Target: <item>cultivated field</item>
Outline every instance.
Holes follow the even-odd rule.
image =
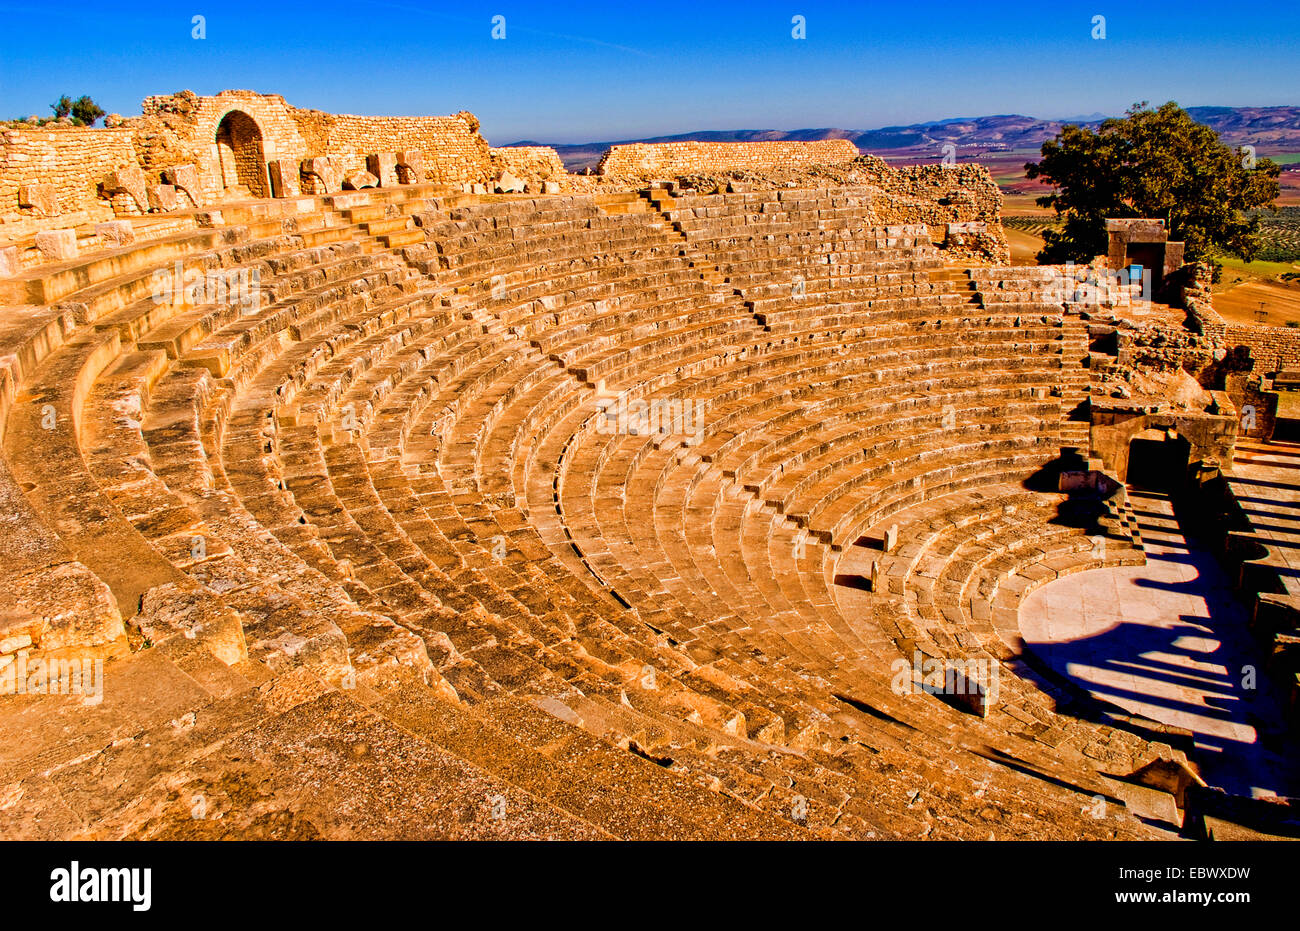
[[[1037,264],[1037,255],[1044,245],[1041,235],[1007,226],[1005,232],[1011,252],[1012,263],[1017,265],[1026,264],[1030,265]]]
[[[1276,281],[1256,279],[1244,281],[1214,295],[1213,305],[1218,313],[1230,322],[1247,324],[1282,325],[1300,325],[1300,286]],[[1260,317],[1261,306],[1264,313]]]
[[[1266,244],[1257,258],[1265,262],[1280,262],[1287,263],[1300,260],[1300,206],[1284,206],[1276,212],[1262,210],[1251,212],[1260,219],[1260,227]]]

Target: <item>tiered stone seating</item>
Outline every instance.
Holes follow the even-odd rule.
[[[1112,723],[1090,724],[1060,713],[1053,684],[1014,674],[1005,701],[981,718],[921,690],[893,688],[894,663],[913,649],[1015,662],[1014,607],[1033,584],[1092,563],[1089,528],[1051,525],[1053,497],[1023,487],[1063,446],[1060,383],[1079,378],[1060,308],[1043,301],[991,301],[946,273],[925,229],[875,225],[865,190],[680,197],[471,198],[430,190],[382,189],[209,212],[211,230],[173,242],[165,258],[205,272],[258,271],[261,307],[155,299],[156,244],[85,264],[85,274],[56,269],[23,292],[66,303],[6,315],[2,494],[34,529],[21,578],[58,571],[100,623],[72,646],[108,652],[123,683],[153,676],[170,692],[151,710],[114,706],[79,730],[85,742],[10,751],[0,770],[15,774],[40,756],[67,805],[45,811],[36,793],[25,816],[98,837],[203,833],[160,799],[159,786],[191,785],[229,812],[228,831],[330,836],[907,837],[1142,837],[1154,832],[1127,809],[1125,775],[1174,749]],[[881,588],[850,604],[836,578],[860,570],[861,541],[892,522],[908,528],[905,546],[879,558]],[[606,430],[628,399],[687,414],[683,432]],[[277,823],[261,822],[219,783],[227,766],[259,781]],[[76,754],[123,729],[147,738],[87,768]],[[433,781],[443,788],[386,829],[374,813]],[[319,801],[302,797],[333,766],[340,775]],[[115,802],[96,798],[106,784],[131,787]],[[1113,803],[1105,819],[1088,814],[1097,795]],[[302,755],[316,737],[341,750]],[[162,739],[175,720],[205,722]],[[1134,558],[1130,539],[1103,559]]]

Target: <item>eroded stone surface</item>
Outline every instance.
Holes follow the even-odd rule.
[[[61,229],[44,231],[36,234],[34,241],[37,248],[49,261],[63,261],[76,258],[79,253],[79,249],[75,229]]]
[[[1061,448],[1088,444],[1088,424],[1070,418],[1090,387],[1089,334],[1076,308],[1049,295],[1051,271],[1005,266],[995,187],[983,170],[897,170],[868,157],[804,165],[809,149],[692,149],[689,172],[651,188],[556,174],[550,151],[489,151],[471,115],[404,121],[293,111],[270,94],[152,97],[146,104],[148,184],[221,199],[190,226],[125,240],[65,271],[34,266],[20,293],[45,303],[0,310],[0,483],[0,670],[55,655],[104,659],[102,695],[35,691],[0,697],[0,821],[7,836],[171,838],[1144,838],[1180,829],[1181,773],[1196,778],[1175,726],[1092,718],[1086,708],[1062,705],[1022,661],[1018,609],[1037,588],[1096,566],[1133,566],[1147,558],[1131,511],[1081,454],[1068,483],[1053,483]],[[916,662],[993,663],[999,678],[961,696],[911,671]],[[177,261],[203,283],[195,299],[153,299],[148,271]],[[230,149],[225,176],[187,142],[199,132]],[[128,169],[111,184],[114,210],[129,214],[136,176]],[[243,281],[257,293],[253,306],[207,290]],[[768,164],[787,150],[801,155],[795,168]],[[1103,818],[1086,812],[1099,794],[1111,800]],[[1098,492],[1085,514],[1071,493]],[[253,127],[269,145],[253,160]]]

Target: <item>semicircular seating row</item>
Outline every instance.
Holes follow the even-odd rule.
[[[226,226],[180,258],[186,268],[259,271],[262,309],[153,299],[149,267],[116,257],[118,273],[68,293],[0,334],[14,359],[3,441],[6,485],[22,489],[23,520],[62,549],[24,567],[86,566],[130,625],[153,645],[193,637],[257,683],[304,673],[574,821],[614,836],[1142,837],[1152,830],[1126,810],[1117,776],[1172,754],[1169,736],[1062,713],[1064,694],[1020,664],[1014,609],[1027,590],[1065,572],[1142,558],[1122,536],[1098,554],[1091,529],[1059,520],[1063,496],[1024,485],[1056,459],[1062,444],[1060,385],[1085,383],[1058,305],[1045,304],[1032,269],[950,273],[923,227],[875,224],[869,190],[848,188],[684,197],[410,198],[370,192],[367,203],[423,232],[423,242],[393,250],[348,222],[311,229],[303,214]],[[918,652],[1004,663],[998,703],[982,718],[897,681],[898,662]],[[628,767],[630,791],[604,807],[573,793]],[[471,746],[434,726],[452,707],[479,736]],[[860,545],[896,527],[901,545],[885,554]],[[558,761],[557,733],[588,748]],[[557,777],[524,776],[524,760],[556,767]],[[836,581],[875,573],[874,592]]]

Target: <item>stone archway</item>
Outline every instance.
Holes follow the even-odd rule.
[[[240,110],[231,110],[222,118],[217,127],[215,140],[218,156],[218,172],[223,190],[239,186],[245,187],[253,197],[267,197],[270,193],[267,179],[266,160],[261,129],[252,117]]]

